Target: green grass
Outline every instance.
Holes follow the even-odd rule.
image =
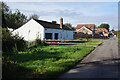
[[[66,71],[70,68],[72,67],[80,60],[92,50],[94,49],[93,47],[77,46],[46,46],[42,47],[39,47],[28,49],[27,50],[23,52],[19,52],[16,54],[8,52],[9,53],[3,53],[3,73],[7,72],[7,74],[11,73],[11,77],[13,76],[12,74],[15,74],[22,77],[36,78],[40,78],[44,79],[49,78],[55,78],[61,74],[62,73]],[[3,74],[3,77],[7,77],[7,76]],[[14,66],[17,65],[17,67]],[[6,64],[7,62],[8,64]],[[7,65],[7,67],[5,66]]]
[[[115,36],[116,34],[119,40],[120,38],[120,30],[116,32],[115,31]],[[120,39],[118,42],[119,46],[120,44]]]
[[[117,35],[119,39],[120,39],[120,31],[118,31],[118,35]],[[118,42],[119,46],[120,44],[120,40]]]
[[[90,38],[90,40],[108,40],[110,38],[102,39],[94,38]],[[82,40],[88,40],[86,38],[82,38]]]
[[[103,43],[103,41],[98,41],[101,40],[108,40],[108,38],[106,39],[98,39],[92,38],[88,41],[84,42],[83,41],[75,42],[76,43],[80,43],[88,45],[99,45]],[[82,41],[83,40],[88,40],[85,38],[81,38]],[[80,40],[81,39],[76,39],[76,40]],[[97,41],[94,40],[99,40]]]
[[[99,45],[103,43],[103,41],[89,41],[83,42],[85,41],[79,41],[77,42],[72,42],[75,43],[81,43],[81,45]]]
[[[85,43],[87,45],[99,45],[103,43],[103,41],[90,41]]]
[[[120,40],[118,40],[118,44],[120,47]]]
[[[117,36],[120,40],[120,30],[116,32],[115,31],[115,35],[117,35]]]

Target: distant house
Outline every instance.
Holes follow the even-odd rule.
[[[64,25],[63,24],[63,18],[60,18],[60,24],[58,24],[54,23],[41,20],[36,20],[32,19],[25,24],[19,28],[15,30],[11,33],[13,33],[13,35],[17,34],[22,37],[25,39],[23,40],[29,41],[33,41],[37,38],[40,38],[41,40],[52,39],[67,40],[73,40],[73,30],[68,27]]]
[[[96,37],[94,38],[98,37],[96,38],[104,37],[108,37],[109,32],[108,31],[106,28],[95,28],[95,24],[79,24],[75,27],[74,28],[74,38],[84,38],[86,33],[87,34],[91,35],[91,37]]]
[[[85,34],[88,34],[94,36],[95,32],[95,24],[79,24],[75,27],[74,28],[74,38],[78,38],[83,37],[81,38],[85,37]]]
[[[99,36],[103,36],[108,37],[109,32],[108,31],[106,28],[95,28],[95,33],[101,35]]]
[[[73,28],[75,29],[75,32],[79,33],[80,32],[86,34],[86,33],[89,34],[93,35],[95,31],[95,24],[78,24],[77,27]]]

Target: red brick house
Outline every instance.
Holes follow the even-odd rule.
[[[75,27],[74,28],[74,34],[73,32],[74,38],[84,38],[86,33],[87,34],[88,34],[92,36],[95,34],[95,24],[79,24]]]
[[[104,36],[108,37],[109,31],[105,28],[95,28],[95,34],[99,34],[100,36]]]
[[[85,34],[88,34],[92,36],[90,37],[95,37],[99,38],[101,36],[109,37],[108,36],[109,33],[107,29],[103,28],[95,28],[95,24],[79,24],[75,27],[74,28],[74,35],[73,33],[75,39],[76,38],[84,38],[85,36]]]
[[[80,32],[86,34],[87,33],[93,35],[95,31],[95,24],[79,24],[74,28],[75,32],[79,33]]]

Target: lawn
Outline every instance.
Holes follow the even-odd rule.
[[[109,38],[104,39],[92,38],[89,40],[108,40]],[[87,40],[85,38],[82,40]]]
[[[6,73],[2,75],[4,76],[2,77],[15,77],[15,76],[19,77],[36,78],[46,79],[49,78],[55,78],[59,76],[62,73],[66,71],[72,67],[80,60],[91,51],[95,48],[91,47],[79,46],[44,46],[42,47],[38,46],[40,47],[35,47],[28,49],[25,51],[19,52],[15,54],[15,53],[10,52],[6,53],[3,53],[3,73]]]
[[[82,41],[78,41],[76,42],[71,42],[74,43],[80,43],[82,45],[99,45],[103,43],[103,41],[85,41],[87,42]]]
[[[84,44],[88,45],[99,45],[103,43],[103,41],[89,41]]]
[[[94,38],[90,38],[90,40],[108,40],[109,38],[104,39]],[[85,38],[81,38],[79,39],[73,39],[76,40],[88,40]]]

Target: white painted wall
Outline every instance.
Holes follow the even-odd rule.
[[[108,33],[104,33],[103,35],[108,37]]]
[[[16,34],[17,34],[22,37],[24,37],[24,40],[29,41],[34,41],[38,36],[42,41],[44,37],[44,27],[34,20],[32,19],[29,21],[21,27],[17,29],[12,32],[14,36]]]
[[[52,33],[52,39],[54,39],[54,34],[57,33],[58,33],[58,39],[61,40],[73,40],[73,31],[69,30],[57,29],[55,29],[45,28],[44,34],[47,33]]]
[[[86,31],[87,29],[88,32],[86,33],[91,34],[93,34],[93,32],[84,26],[76,31],[79,32],[81,29],[84,34]],[[85,31],[83,30],[84,28],[85,30]]]
[[[58,33],[58,39],[61,40],[73,40],[73,31],[69,30],[58,29],[54,29],[46,28],[46,29],[41,25],[37,22],[34,20],[32,19],[25,24],[19,28],[13,31],[12,33],[13,35],[17,34],[22,37],[24,37],[24,40],[29,41],[33,41],[38,37],[42,40],[46,39],[45,38],[45,33],[52,33],[52,39],[54,39],[54,34],[57,33]]]

